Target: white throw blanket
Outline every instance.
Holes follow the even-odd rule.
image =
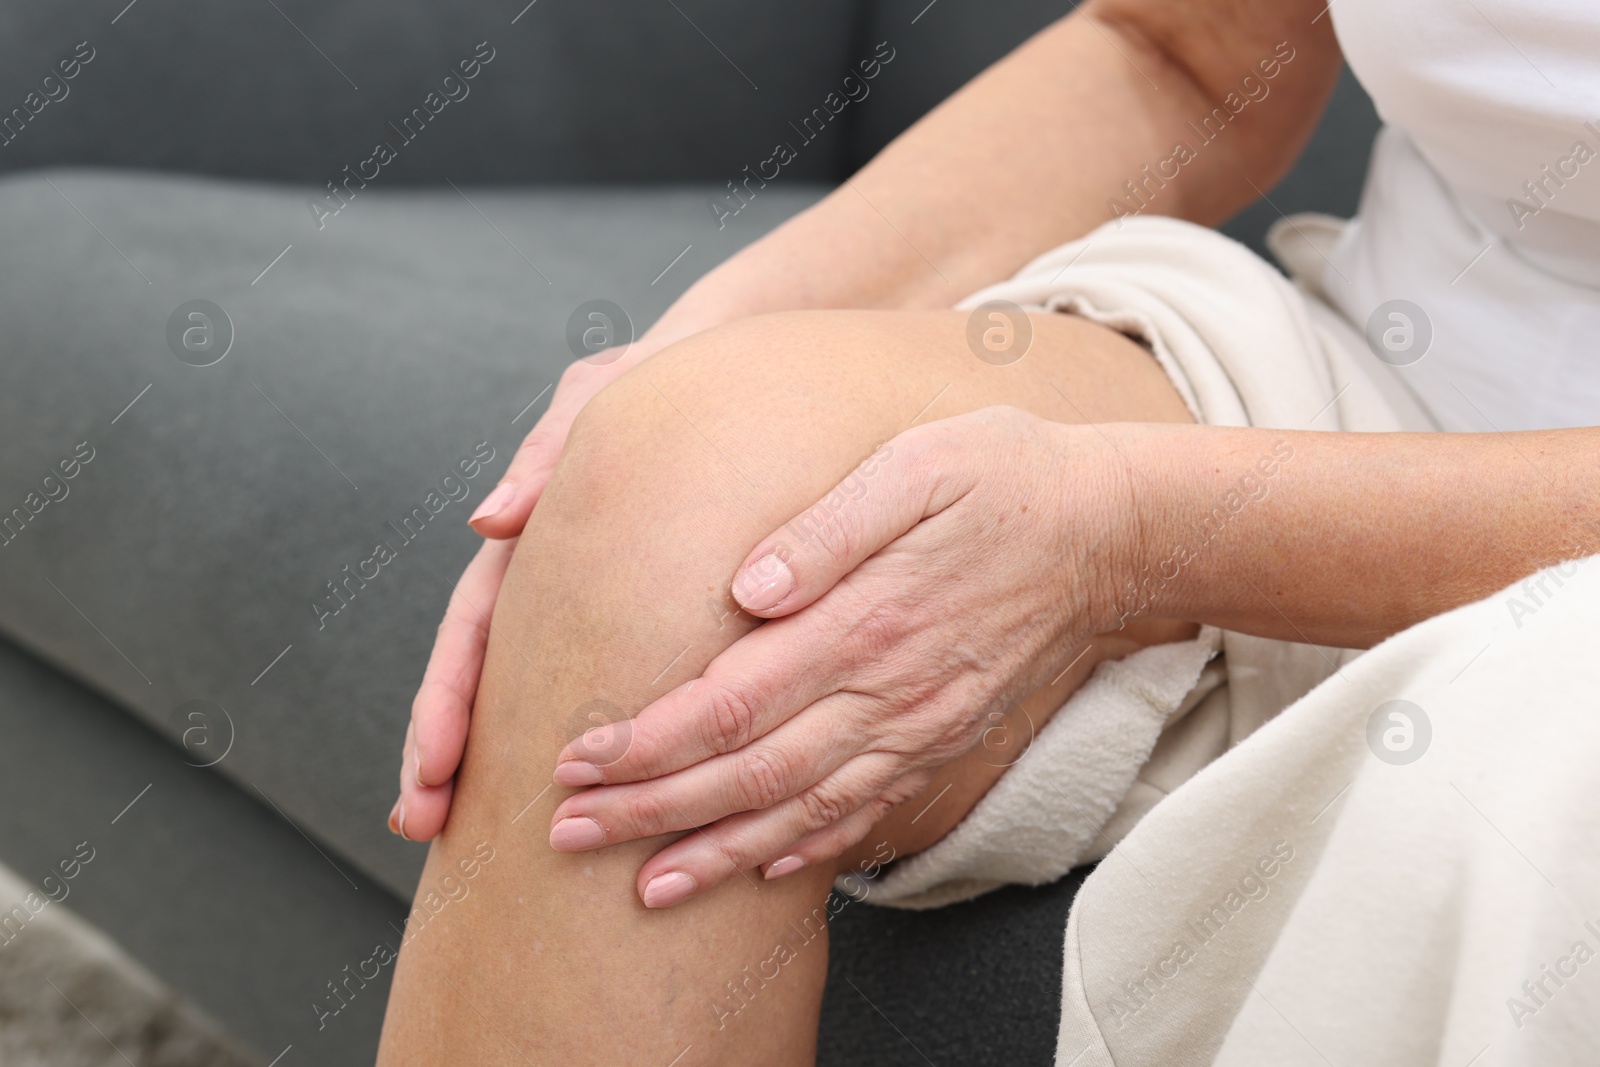
[[[1600,570],[1570,563],[1535,586],[1537,619],[1510,611],[1503,595],[1424,623],[1363,655],[1205,629],[1195,641],[1147,649],[1100,669],[1039,732],[1031,749],[942,842],[886,871],[869,899],[906,908],[937,906],[1011,882],[1042,884],[1120,844],[1081,888],[1069,919],[1058,1064],[1300,1063],[1369,1064],[1572,1062],[1577,1048],[1600,1049],[1600,930],[1600,842],[1593,802],[1600,779],[1599,662],[1581,652],[1600,635]],[[968,307],[993,299],[1078,314],[1142,339],[1203,423],[1374,432],[1434,428],[1391,369],[1369,353],[1360,334],[1322,302],[1314,287],[1297,288],[1246,249],[1210,231],[1169,219],[1141,218],[1103,227],[964,302]],[[1298,278],[1314,278],[1342,223],[1303,215],[1274,228],[1272,248]]]

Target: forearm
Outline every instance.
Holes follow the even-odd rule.
[[[913,126],[837,191],[704,277],[662,321],[669,328],[776,310],[863,307],[946,307],[983,285],[1008,276],[1029,259],[1116,216],[1111,204],[1208,223],[1219,222],[1272,184],[1298,153],[1335,78],[1339,57],[1326,20],[1311,23],[1317,5],[1269,0],[1186,5],[1160,0],[1098,0],[1041,32]],[[1216,108],[1224,108],[1225,129],[1208,142],[1201,122]],[[1192,149],[1192,159],[1173,161],[1179,143]]]
[[[1346,647],[1365,647],[1433,615],[1482,597],[1550,564],[1600,552],[1600,428],[1501,434],[1349,434],[1204,427],[1129,426],[1110,430],[1126,459],[1139,522],[1134,563],[1122,566],[1117,616],[1124,619],[1146,614],[1189,619],[1268,637]]]

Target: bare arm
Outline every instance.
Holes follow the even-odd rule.
[[[1482,597],[1551,564],[1600,552],[1600,427],[1498,434],[1362,434],[1143,425],[1110,428],[1127,456],[1139,520],[1133,559],[1119,567],[1116,618],[1179,617],[1269,637],[1344,647],[1365,648],[1417,622]],[[1522,605],[1534,610],[1550,587]]]
[[[1339,51],[1320,3],[1301,0],[1094,0],[1044,30],[911,127],[835,193],[707,275],[661,321],[668,332],[764,311],[833,307],[946,307],[978,288],[1010,275],[1026,261],[1113,218],[1112,199],[1137,207],[1126,183],[1139,185],[1149,211],[1214,225],[1253,200],[1291,165],[1312,129],[1339,72]],[[1194,155],[1182,164],[1171,161],[1180,142]]]

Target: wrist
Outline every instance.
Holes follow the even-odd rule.
[[[1057,483],[1056,504],[1064,570],[1057,580],[1078,593],[1071,612],[1090,633],[1111,633],[1138,621],[1168,616],[1156,609],[1168,607],[1171,599],[1160,596],[1165,583],[1153,577],[1155,546],[1165,543],[1170,479],[1163,469],[1171,452],[1157,440],[1166,427],[1134,423],[1074,424],[1051,424],[1059,443],[1048,463]]]
[[[1256,571],[1261,582],[1262,549],[1276,541],[1270,534],[1284,473],[1294,464],[1294,435],[1276,430],[1185,425],[1177,426],[1130,426],[1127,455],[1148,476],[1139,478],[1138,519],[1147,534],[1131,603],[1150,616],[1199,622],[1225,622],[1257,604],[1249,573]]]
[[[1118,424],[1102,427],[1121,455],[1128,473],[1132,533],[1127,540],[1134,554],[1120,563],[1114,606],[1114,629],[1144,617],[1205,622],[1234,616],[1241,583],[1235,578],[1248,574],[1251,548],[1273,541],[1258,535],[1271,499],[1296,455],[1290,434],[1267,430],[1182,424]]]

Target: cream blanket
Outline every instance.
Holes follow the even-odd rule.
[[[903,907],[933,907],[1011,882],[1041,884],[1116,847],[1082,887],[1069,918],[1058,1064],[1300,1063],[1369,1064],[1573,1062],[1579,1048],[1600,1048],[1600,933],[1600,819],[1593,816],[1600,752],[1594,637],[1600,633],[1600,569],[1573,563],[1540,576],[1532,585],[1431,620],[1362,655],[1205,629],[1196,641],[1153,648],[1103,666],[1039,732],[1028,752],[941,843],[889,869],[869,899]],[[1398,378],[1310,285],[1340,229],[1336,220],[1301,215],[1274,228],[1273,250],[1302,284],[1297,288],[1249,251],[1210,231],[1167,219],[1128,219],[1050,253],[962,306],[998,299],[1090,317],[1145,341],[1200,421],[1214,424],[1375,432],[1434,428]]]

